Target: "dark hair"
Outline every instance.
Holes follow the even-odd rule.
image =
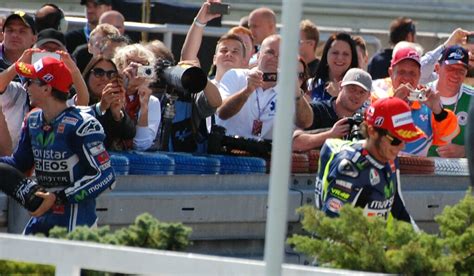
[[[340,32],[342,33],[335,33],[330,36],[326,42],[323,51],[322,56],[315,73],[315,80],[320,79],[327,81],[329,78],[329,68],[327,59],[329,51],[334,41],[339,40],[344,41],[349,44],[351,50],[352,58],[350,66],[347,68],[349,69],[358,67],[358,58],[357,54],[356,45],[354,41],[348,33]],[[313,84],[316,85],[318,81],[314,81]]]
[[[411,34],[416,34],[416,30],[414,21],[412,19],[405,17],[399,17],[397,18],[391,22],[390,27],[390,35],[389,33],[390,43],[395,46],[398,42],[406,40],[408,34],[413,33]]]
[[[247,56],[246,55],[246,49],[244,44],[242,40],[238,35],[234,34],[227,33],[220,37],[218,41],[217,40],[217,45],[218,45],[224,41],[233,40],[237,41],[240,43],[242,50],[243,57]],[[217,47],[216,45],[216,49],[217,51]]]
[[[66,102],[68,100],[69,96],[69,92],[65,92],[58,90],[53,87],[51,93],[53,97],[54,98],[60,101]]]
[[[59,30],[61,24],[61,20],[65,18],[64,12],[56,5],[51,3],[47,3],[47,4],[42,5],[40,9],[36,12],[35,17],[35,22],[36,28],[38,33],[42,30],[49,28],[52,28],[56,30]],[[43,8],[48,6],[51,7],[55,9],[55,11],[51,13],[48,13],[40,17],[38,15],[38,11]]]
[[[105,58],[101,55],[96,55],[98,56],[93,57],[87,65],[84,70],[82,75],[87,87],[89,94],[90,100],[89,104],[91,105],[96,103],[100,99],[98,99],[93,95],[90,93],[90,89],[88,81],[91,72],[99,62],[104,61],[108,62],[113,65],[114,69],[118,71],[116,66],[114,62],[110,59]]]

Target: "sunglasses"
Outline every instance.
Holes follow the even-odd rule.
[[[38,85],[41,86],[45,84],[46,84],[46,83],[38,79],[26,79],[25,84],[26,87],[29,87],[32,83],[33,85],[33,83]]]
[[[107,71],[101,68],[95,68],[91,70],[91,73],[97,78],[101,78],[105,76],[107,76],[107,77],[109,80],[117,76],[117,71],[113,70]]]
[[[401,145],[399,144],[403,143],[403,141],[399,139],[398,138],[393,136],[388,133],[386,133],[385,136],[390,142],[390,145],[395,146]]]

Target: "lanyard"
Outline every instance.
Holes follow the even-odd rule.
[[[261,110],[260,106],[259,95],[258,90],[259,92],[260,88],[257,88],[255,92],[256,94],[257,105],[258,111],[258,119],[259,121],[264,110],[268,107],[275,97],[276,95],[276,93],[272,96],[268,102],[267,102]]]

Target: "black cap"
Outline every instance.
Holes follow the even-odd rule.
[[[15,11],[7,17],[3,26],[3,31],[4,31],[9,21],[11,21],[13,19],[18,18],[27,26],[32,29],[34,35],[35,33],[36,35],[36,28],[34,18],[23,11]]]
[[[53,42],[59,45],[63,48],[66,49],[66,44],[65,37],[63,33],[57,30],[52,28],[48,28],[43,30],[38,33],[38,37],[35,46],[38,47],[48,42]]]
[[[107,5],[112,5],[112,0],[94,0],[93,2],[97,4],[98,5],[102,5],[100,4]],[[87,0],[81,0],[80,4],[83,5],[87,5],[85,4],[89,1]]]

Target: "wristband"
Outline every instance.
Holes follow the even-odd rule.
[[[193,23],[198,27],[202,28],[206,27],[206,23],[203,23],[199,22],[197,18],[195,16]]]

